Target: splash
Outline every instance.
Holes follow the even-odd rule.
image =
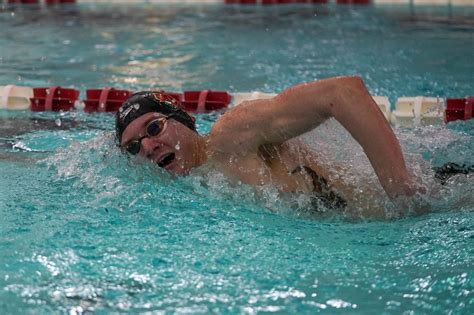
[[[315,130],[300,137],[317,152],[324,152],[323,163],[328,167],[341,170],[332,175],[336,179],[341,179],[349,185],[359,187],[360,191],[365,197],[363,202],[351,210],[355,213],[363,214],[368,212],[373,205],[377,205],[382,208],[386,218],[395,218],[411,214],[418,214],[435,211],[466,210],[474,208],[474,176],[469,175],[454,176],[447,185],[441,185],[435,177],[434,167],[450,162],[474,165],[474,130],[469,123],[459,123],[450,125],[448,129],[444,126],[428,126],[412,129],[394,128],[403,150],[407,166],[418,184],[426,193],[418,194],[410,200],[405,199],[391,200],[386,196],[368,159],[359,144],[335,120],[330,120]]]
[[[294,142],[294,150],[298,151],[298,142],[302,141],[318,154],[323,165],[332,170],[329,180],[339,180],[355,188],[355,200],[343,211],[329,209],[307,194],[299,193],[284,194],[271,184],[254,187],[232,180],[209,166],[204,166],[194,170],[188,177],[175,177],[158,167],[139,158],[125,156],[116,148],[112,133],[107,133],[87,141],[74,141],[66,148],[58,150],[44,161],[50,168],[54,168],[57,174],[55,181],[73,181],[73,187],[77,189],[86,189],[94,196],[88,200],[89,206],[115,208],[121,211],[153,204],[157,207],[179,204],[183,208],[193,207],[186,202],[198,203],[203,207],[209,209],[230,209],[242,206],[249,209],[261,209],[268,211],[305,217],[398,218],[408,215],[437,211],[472,210],[474,205],[473,188],[473,176],[457,176],[451,179],[447,185],[442,185],[435,179],[432,167],[449,161],[460,162],[472,161],[473,151],[471,134],[441,127],[425,127],[411,130],[401,129],[395,130],[403,149],[409,169],[422,187],[426,190],[426,194],[419,194],[409,200],[401,198],[397,200],[390,200],[381,187],[369,161],[358,143],[335,121],[329,121],[313,131],[302,136]],[[453,159],[452,151],[457,152],[457,159]]]

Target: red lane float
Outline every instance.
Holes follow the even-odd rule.
[[[71,4],[76,3],[76,0],[44,0],[44,2],[46,5],[65,4]],[[40,1],[38,0],[8,0],[7,3],[10,4],[39,4]]]
[[[228,107],[231,101],[231,95],[224,91],[219,91],[203,90],[201,91],[185,91],[182,97],[181,102],[183,106],[186,111],[195,112],[203,112],[217,110],[222,109]]]
[[[311,3],[315,4],[317,3],[321,4],[323,3],[327,3],[327,0],[261,0],[261,3],[264,4],[282,4],[301,3]]]
[[[257,0],[226,0],[225,3],[228,4],[256,4],[257,2]]]
[[[74,89],[70,88],[62,88],[58,86],[54,86],[47,88],[33,88],[33,98],[30,99],[31,105],[30,109],[37,112],[40,111],[68,111],[73,109],[76,102],[79,98],[80,93],[79,90]]]
[[[89,113],[94,112],[115,112],[127,98],[133,94],[133,92],[128,90],[117,90],[110,87],[102,89],[90,89],[86,90],[86,98],[88,99],[84,100],[85,106],[84,111]]]
[[[166,93],[174,98],[180,102],[184,110],[191,112],[205,112],[227,108],[231,102],[232,96],[224,91],[220,91],[203,90],[199,91],[185,91],[182,93],[170,92],[166,91]]]
[[[33,95],[28,95],[24,98],[29,99],[30,109],[35,112],[42,111],[67,111],[72,110],[79,101],[80,91],[72,88],[64,88],[57,86],[53,86],[48,88],[29,88]],[[223,109],[227,108],[230,104],[232,97],[228,92],[224,91],[200,90],[202,91],[185,91],[181,93],[166,92],[177,100],[181,102],[183,109],[190,112],[196,112],[200,113]],[[128,90],[120,90],[109,87],[101,89],[89,89],[86,91],[87,97],[84,101],[85,105],[84,111],[89,113],[94,112],[116,112],[125,100],[134,93]],[[446,99],[446,107],[444,111],[444,120],[446,123],[457,120],[468,120],[474,118],[474,96],[463,98],[456,98]],[[0,99],[8,101],[9,97],[18,97],[18,95],[10,95],[9,91],[15,86],[0,86]],[[247,93],[236,93],[239,94],[249,94]],[[1,107],[8,109],[8,106]],[[256,99],[252,95],[252,99]]]
[[[7,4],[38,4],[39,2],[39,0],[8,0]]]
[[[76,2],[76,0],[45,0],[45,4],[47,5],[64,4],[72,4]]]
[[[368,0],[337,0],[337,4],[368,4],[371,2]]]
[[[261,0],[261,4],[265,5],[276,4],[288,4],[293,2],[294,1],[286,0]]]
[[[263,5],[278,4],[282,4],[301,3],[327,3],[327,0],[258,0],[260,1],[254,0],[226,0],[225,3],[228,4],[259,4],[259,3]]]
[[[466,97],[468,98],[456,99],[446,99],[445,121],[446,123],[457,120],[468,120],[474,117],[474,97]]]

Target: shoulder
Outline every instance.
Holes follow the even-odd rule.
[[[248,151],[256,153],[258,148],[255,144],[264,126],[260,123],[258,118],[269,100],[254,100],[250,101],[245,101],[234,107],[219,118],[212,128],[208,138],[210,146],[224,152],[233,153],[244,153]]]

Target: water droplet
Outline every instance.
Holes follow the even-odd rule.
[[[62,123],[61,121],[62,120],[58,118],[58,119],[55,120],[55,124],[59,127],[60,127]]]
[[[180,144],[178,144],[180,143],[176,144],[175,149],[179,151],[180,149]]]

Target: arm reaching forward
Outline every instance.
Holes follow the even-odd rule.
[[[359,143],[368,157],[384,189],[391,198],[403,195],[412,195],[411,181],[406,168],[405,163],[399,143],[384,116],[368,92],[362,80],[358,77],[337,77],[294,86],[284,91],[272,99],[251,101],[243,103],[227,113],[216,123],[211,133],[210,139],[214,146],[225,152],[239,152],[243,154],[247,152],[256,152],[261,145],[283,142],[313,129],[330,117],[334,117]]]

